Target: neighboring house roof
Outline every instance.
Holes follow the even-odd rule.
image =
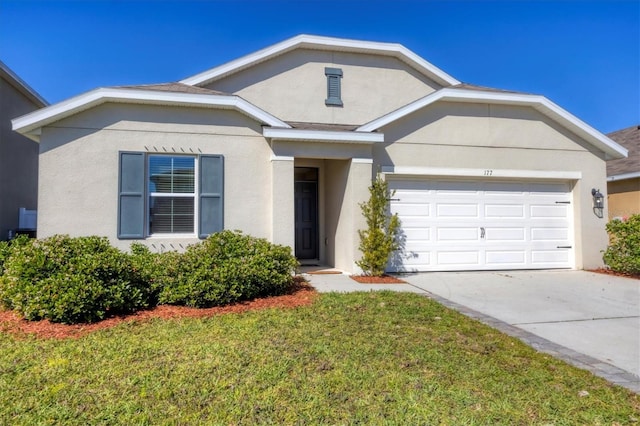
[[[7,65],[0,61],[0,76],[6,80],[24,95],[37,105],[39,107],[43,107],[49,105],[47,101],[25,82],[12,71]]]
[[[546,98],[544,96],[493,90],[483,90],[477,86],[461,85],[441,89],[359,127],[356,131],[372,132],[419,110],[440,101],[477,103],[482,102],[497,104],[528,106],[532,107],[576,134],[604,152],[608,158],[615,159],[627,157],[627,150],[618,144]]]
[[[182,80],[181,83],[192,85],[205,85],[295,49],[308,49],[337,51],[353,53],[370,54],[395,57],[441,85],[446,86],[459,84],[459,81],[400,44],[364,41],[327,37],[308,35],[303,34],[294,37],[227,63]]]
[[[624,158],[607,161],[607,181],[630,179],[640,177],[640,125],[636,125],[615,132],[609,133],[608,137],[624,147],[628,150],[628,157]]]
[[[196,88],[197,93],[191,93],[182,85],[169,84],[145,86],[144,90],[139,87],[123,87],[99,88],[85,93],[56,104],[12,120],[13,129],[36,141],[39,141],[40,129],[46,125],[107,102],[165,105],[196,107],[205,107],[227,109],[233,109],[269,126],[289,128],[289,125],[263,110],[236,95],[222,95],[218,92]]]

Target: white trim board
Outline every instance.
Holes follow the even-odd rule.
[[[302,34],[273,45],[180,81],[184,84],[202,86],[290,51],[297,49],[309,49],[337,51],[379,55],[395,57],[411,66],[424,75],[444,86],[460,84],[460,82],[440,69],[425,60],[400,44],[364,41]]]
[[[611,176],[607,177],[607,182],[611,182],[625,180],[629,179],[640,178],[640,171],[638,172],[633,172],[616,175]]]
[[[263,135],[267,138],[271,138],[277,140],[306,141],[315,141],[333,143],[350,143],[367,144],[384,142],[384,134],[380,133],[359,132],[339,131],[313,130],[273,128],[263,128]]]
[[[582,138],[606,154],[607,159],[617,159],[626,157],[629,153],[626,149],[543,96],[524,94],[481,91],[453,88],[444,88],[359,127],[355,131],[371,132],[379,129],[414,112],[440,101],[462,102],[469,103],[485,103],[527,106],[532,107]]]
[[[13,130],[18,132],[34,140],[39,141],[39,130],[44,126],[91,108],[109,102],[146,104],[231,109],[238,111],[264,124],[277,127],[290,128],[289,125],[256,106],[237,96],[179,93],[132,89],[106,88],[99,88],[12,120]]]
[[[295,157],[291,156],[280,156],[273,154],[272,154],[270,158],[270,159],[272,162],[277,161],[282,161],[293,162],[295,159]]]
[[[383,166],[381,169],[382,174],[396,176],[422,176],[427,177],[431,176],[456,177],[464,177],[485,178],[489,179],[498,178],[521,179],[544,179],[567,180],[578,180],[582,178],[582,173],[579,171],[550,171],[528,170],[492,169],[451,168],[410,167],[405,167]]]

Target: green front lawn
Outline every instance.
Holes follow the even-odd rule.
[[[384,293],[322,294],[312,306],[293,309],[273,309],[201,319],[159,320],[142,323],[127,323],[77,339],[47,340],[0,334],[0,424],[105,424],[254,424],[259,423],[296,424],[555,424],[629,424],[640,420],[640,397],[533,349],[417,294]]]

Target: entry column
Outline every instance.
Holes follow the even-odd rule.
[[[271,160],[272,168],[272,179],[271,194],[272,198],[271,239],[273,243],[291,247],[293,252],[295,241],[295,231],[294,227],[295,219],[294,182],[294,157],[284,156],[272,156]]]
[[[359,204],[366,202],[369,198],[369,187],[372,183],[373,174],[372,169],[373,160],[365,158],[353,158],[351,162],[348,179],[349,200],[351,215],[352,232],[350,238],[349,244],[352,248],[352,252],[351,261],[347,269],[345,264],[345,269],[360,273],[360,268],[354,263],[361,259],[362,254],[359,248],[359,239],[358,230],[365,230],[367,225]]]

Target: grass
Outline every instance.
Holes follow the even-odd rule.
[[[286,310],[273,309],[201,319],[159,320],[142,323],[127,323],[73,340],[47,340],[1,334],[0,349],[0,424],[24,425],[47,424],[91,425],[136,424],[445,424],[555,424],[623,425],[640,420],[639,396],[534,350],[523,344],[416,294],[383,293],[323,294],[312,306]]]

